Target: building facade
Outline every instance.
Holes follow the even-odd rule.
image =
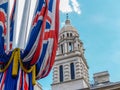
[[[54,66],[53,69],[53,77],[52,90],[76,90],[84,88],[88,88],[89,86],[89,81],[88,66],[86,60],[84,56],[84,50],[82,41],[79,39],[79,35],[76,29],[71,25],[70,20],[66,19],[64,27],[60,30],[59,37],[59,41],[57,53]]]

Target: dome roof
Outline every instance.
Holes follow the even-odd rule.
[[[70,24],[70,20],[66,20],[65,23],[65,24],[60,31],[60,35],[61,34],[65,32],[73,32],[77,33],[77,30]]]

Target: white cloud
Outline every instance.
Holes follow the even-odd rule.
[[[60,11],[62,11],[64,13],[68,12],[72,12],[72,7],[70,5],[70,0],[60,0]]]
[[[77,0],[60,0],[60,11],[64,13],[75,12],[78,14],[81,14],[80,5]]]
[[[76,13],[81,14],[80,6],[78,2],[76,1],[78,0],[71,0],[72,2],[72,4],[73,8]]]

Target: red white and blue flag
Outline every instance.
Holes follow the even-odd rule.
[[[42,78],[48,75],[53,65],[56,54],[56,52],[58,41],[59,24],[59,0],[48,0],[48,5],[46,18],[46,22],[44,34],[43,43],[42,48],[40,53],[39,54],[36,50],[36,52],[33,59],[35,59],[35,57],[38,57],[38,62],[36,66],[37,66],[37,76],[38,80],[40,78]],[[38,46],[37,48],[39,48],[39,43]]]
[[[38,79],[47,76],[51,69],[55,58],[57,46],[58,40],[59,21],[59,0],[42,0],[38,1],[38,6],[36,10],[36,12],[34,16],[33,25],[32,23],[31,33],[28,44],[27,45],[22,58],[23,58],[23,62],[27,65],[27,62],[29,65],[27,66],[31,66],[35,64],[37,65],[37,77]]]

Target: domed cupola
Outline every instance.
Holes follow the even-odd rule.
[[[68,54],[72,52],[79,51],[81,51],[82,54],[84,52],[82,43],[80,39],[79,40],[79,35],[76,28],[74,28],[71,24],[69,19],[68,18],[68,14],[65,22],[65,24],[60,31],[59,36],[59,41],[57,55],[63,55]]]
[[[60,35],[64,34],[68,32],[69,33],[71,33],[75,36],[79,36],[79,34],[77,32],[76,28],[74,28],[71,24],[69,19],[66,19],[65,24],[60,31]]]

